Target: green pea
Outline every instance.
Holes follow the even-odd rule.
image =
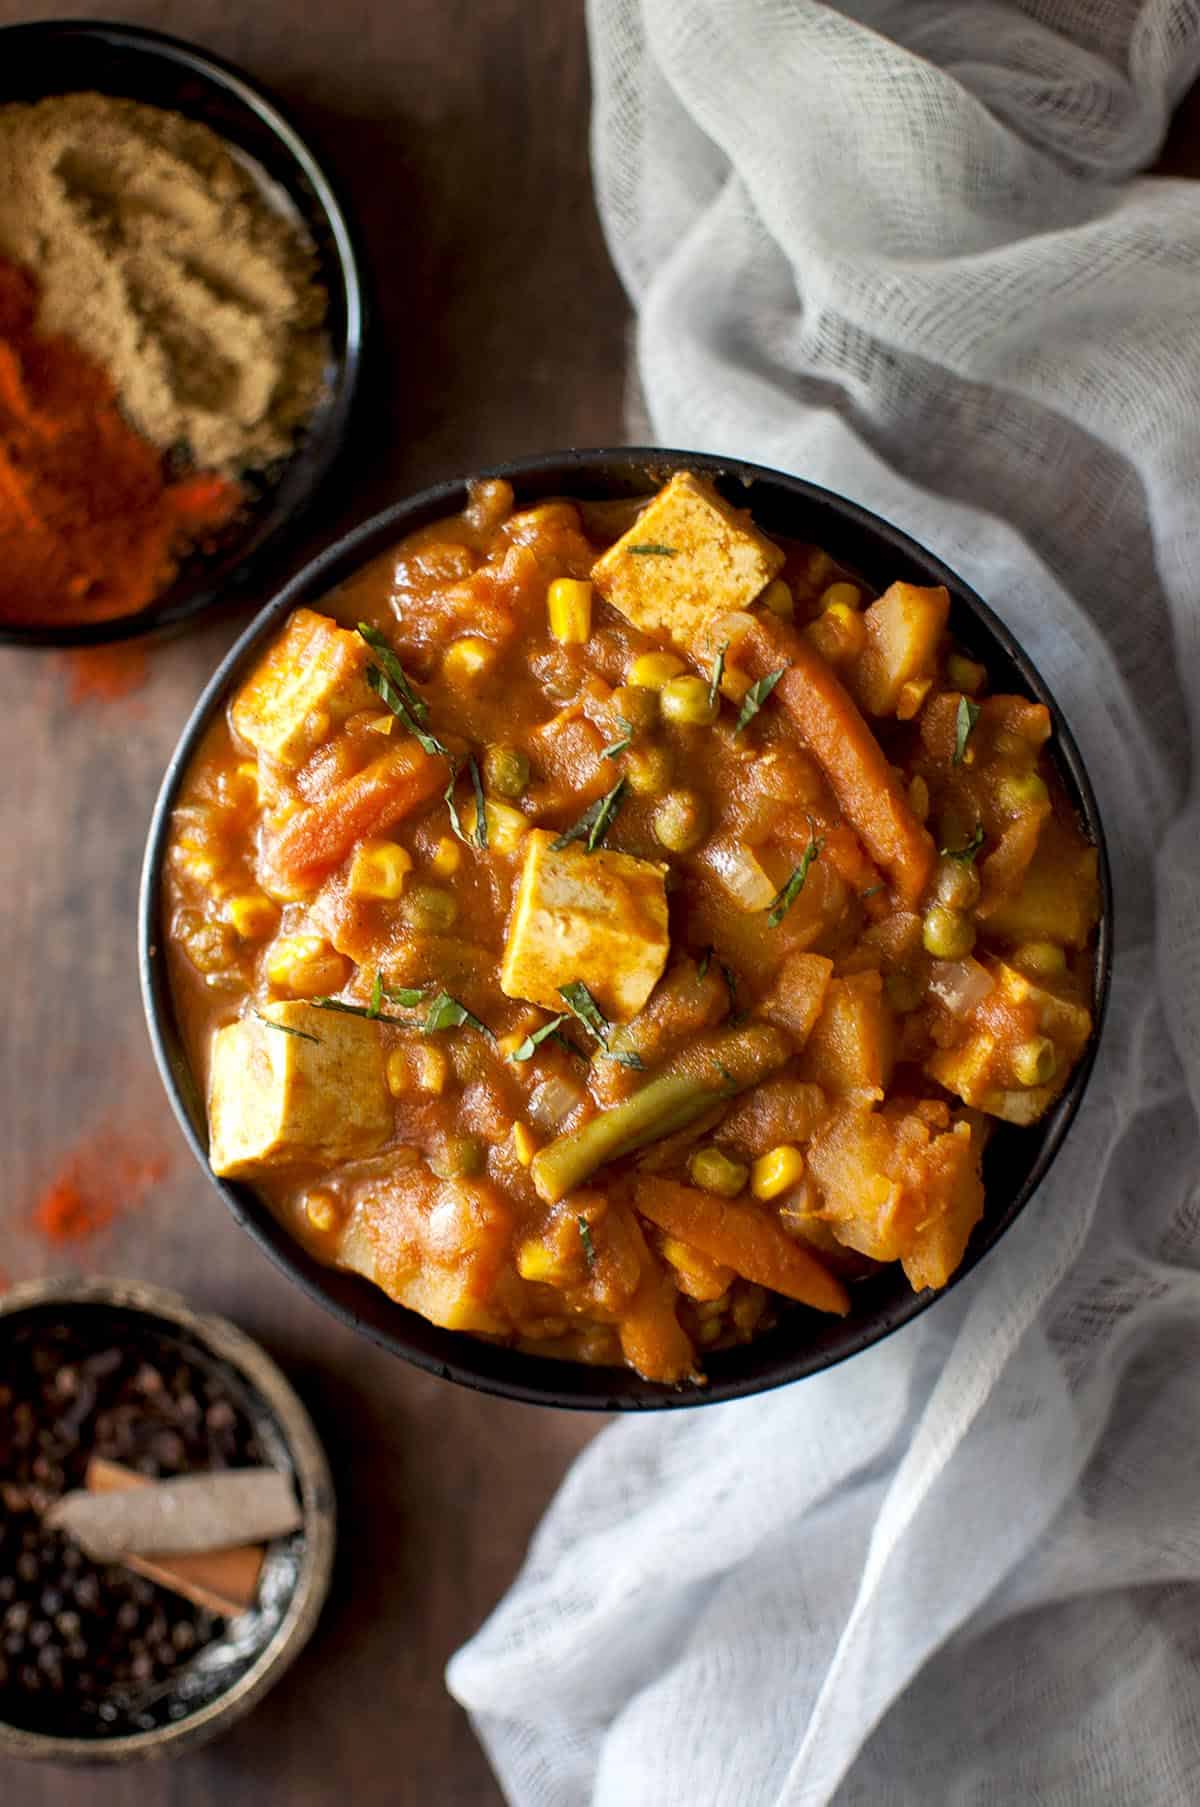
[[[971,952],[975,941],[975,926],[967,916],[958,911],[935,903],[925,914],[923,925],[923,944],[927,952],[935,958],[951,960],[961,959]]]
[[[425,933],[445,933],[455,925],[458,912],[457,904],[451,893],[438,887],[421,884],[411,888],[404,897],[403,913],[410,926]]]
[[[973,863],[944,857],[939,860],[935,880],[935,892],[938,902],[953,910],[968,910],[978,901],[981,890],[981,881]]]
[[[729,1158],[717,1147],[710,1145],[697,1149],[689,1160],[689,1174],[695,1185],[706,1191],[728,1198],[734,1198],[745,1189],[749,1179],[749,1169],[746,1164]]]
[[[705,836],[709,822],[709,811],[705,800],[696,792],[677,788],[667,793],[657,807],[653,819],[654,833],[662,845],[670,851],[680,853],[692,850]]]
[[[519,799],[527,788],[530,775],[530,763],[526,755],[517,748],[510,745],[488,745],[483,757],[483,776],[486,787],[492,794],[511,799]]]
[[[720,713],[718,699],[710,699],[709,685],[704,679],[692,674],[683,674],[669,679],[660,693],[660,707],[664,719],[678,725],[711,725]]]

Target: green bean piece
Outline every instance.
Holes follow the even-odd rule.
[[[556,1139],[537,1153],[530,1169],[538,1195],[547,1203],[556,1203],[589,1178],[601,1166],[686,1127],[710,1110],[714,1102],[745,1090],[785,1064],[791,1053],[791,1045],[782,1033],[769,1025],[753,1024],[699,1041],[666,1065],[649,1082],[627,1098],[596,1115],[578,1129]]]

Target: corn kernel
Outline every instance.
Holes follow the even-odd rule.
[[[851,583],[839,581],[831,584],[822,592],[819,603],[823,612],[832,607],[846,608],[852,610],[857,609],[861,601],[861,592],[857,586]]]
[[[1012,1069],[1019,1085],[1030,1088],[1047,1084],[1053,1076],[1058,1064],[1058,1055],[1053,1041],[1043,1035],[1017,1045],[1012,1054]]]
[[[540,1145],[537,1139],[526,1125],[520,1122],[515,1122],[512,1129],[512,1138],[514,1151],[518,1160],[522,1166],[529,1167]]]
[[[932,678],[925,678],[920,680],[910,679],[901,685],[897,698],[895,713],[899,720],[910,720],[917,714],[924,702],[932,686]]]
[[[557,640],[565,644],[583,644],[588,640],[591,630],[592,602],[592,585],[590,581],[560,578],[553,581],[549,588],[547,603],[550,631]]]
[[[386,736],[391,736],[396,724],[396,717],[389,711],[374,716],[365,724],[370,731]]]
[[[470,681],[486,673],[495,661],[498,650],[492,643],[478,636],[468,635],[456,639],[447,650],[443,658],[442,673],[448,678],[460,681]]]
[[[392,1096],[401,1097],[413,1089],[415,1076],[409,1056],[411,1051],[407,1048],[397,1048],[388,1055],[385,1071],[387,1087]]]
[[[227,905],[229,917],[239,936],[245,940],[263,940],[274,934],[280,919],[280,908],[274,901],[261,893],[250,893],[233,896]]]
[[[266,961],[266,973],[272,987],[300,997],[336,992],[347,982],[351,963],[335,951],[323,937],[313,934],[297,934],[280,938],[273,945]]]
[[[752,1166],[750,1184],[753,1195],[761,1200],[773,1199],[800,1181],[804,1175],[804,1159],[799,1149],[792,1145],[782,1144],[757,1159]]]
[[[219,895],[219,890],[215,882],[223,869],[224,862],[208,852],[188,848],[182,841],[174,854],[175,863],[189,877],[215,895]]]
[[[955,652],[948,657],[946,665],[946,675],[951,686],[967,694],[974,695],[983,685],[987,677],[986,669],[983,665]]]
[[[372,840],[361,843],[355,852],[348,878],[348,890],[352,896],[393,902],[402,895],[407,877],[413,866],[412,858],[401,845],[385,840]]]
[[[751,687],[751,680],[748,674],[736,666],[727,666],[722,675],[720,689],[721,695],[737,705],[741,704]]]
[[[919,822],[924,823],[928,817],[930,806],[930,796],[928,784],[924,778],[917,774],[911,781],[908,791],[908,799],[913,812]]]
[[[733,1270],[717,1262],[675,1237],[665,1236],[659,1245],[663,1257],[678,1274],[680,1288],[688,1297],[700,1302],[711,1302],[724,1298],[735,1276]]]
[[[445,836],[439,839],[430,862],[431,868],[438,877],[449,877],[456,873],[461,865],[462,857],[461,845],[451,837]]]
[[[439,1095],[444,1091],[449,1072],[449,1063],[445,1054],[441,1049],[429,1046],[420,1046],[413,1051],[413,1065],[419,1089],[434,1095]]]
[[[307,1195],[305,1202],[305,1212],[311,1227],[321,1233],[328,1233],[337,1227],[339,1216],[335,1199],[331,1193],[323,1189],[315,1189]]]
[[[791,621],[794,616],[794,601],[792,593],[787,583],[780,579],[774,579],[764,590],[761,600],[764,607],[779,618]]]
[[[555,1252],[543,1242],[532,1239],[521,1244],[517,1252],[516,1261],[517,1270],[521,1277],[530,1281],[552,1284],[562,1278],[561,1262]]]
[[[239,761],[235,769],[235,777],[240,801],[249,806],[257,804],[260,793],[259,775],[257,762],[252,760]]]
[[[627,683],[640,687],[659,691],[673,678],[684,672],[684,662],[674,654],[667,652],[644,653],[633,660],[627,675]]]
[[[858,657],[866,645],[866,629],[860,614],[844,602],[835,601],[805,630],[808,638],[827,661],[834,664]]]
[[[485,818],[487,826],[487,846],[490,851],[506,854],[513,853],[529,829],[531,823],[520,811],[507,804],[488,797],[485,801]],[[473,799],[463,808],[462,819],[465,832],[472,838],[476,832],[477,808]]]

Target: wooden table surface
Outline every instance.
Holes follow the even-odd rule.
[[[443,1689],[443,1663],[505,1590],[553,1487],[599,1421],[488,1400],[419,1373],[355,1337],[292,1289],[230,1220],[181,1140],[152,1063],[136,985],[133,912],[142,842],[161,772],[203,680],[246,619],[246,613],[152,650],[146,685],[122,702],[71,703],[72,668],[60,656],[0,650],[0,843],[4,849],[0,910],[6,1019],[0,1070],[0,1267],[10,1282],[79,1267],[169,1284],[259,1335],[295,1379],[324,1431],[342,1496],[341,1560],[333,1599],[308,1654],[248,1720],[207,1751],[149,1770],[102,1773],[0,1763],[0,1800],[12,1807],[183,1807],[270,1802],[293,1807],[490,1807],[501,1798],[467,1722]],[[587,163],[588,82],[582,0],[346,0],[324,7],[293,0],[128,0],[111,8],[0,2],[0,24],[61,13],[122,16],[190,38],[239,64],[282,98],[339,178],[364,234],[387,358],[374,406],[308,539],[310,547],[414,488],[513,454],[620,439],[626,307],[595,222]],[[62,1251],[29,1227],[33,1204],[62,1161],[82,1147],[92,1160],[166,1157],[166,1178],[101,1235]]]

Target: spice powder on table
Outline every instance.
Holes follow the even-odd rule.
[[[221,137],[182,115],[99,94],[70,94],[27,105],[0,106],[0,620],[26,625],[102,621],[138,612],[169,587],[182,557],[228,525],[245,496],[241,481],[291,450],[320,395],[327,344],[323,326],[327,297],[316,276],[316,253],[298,221],[283,215]]]

